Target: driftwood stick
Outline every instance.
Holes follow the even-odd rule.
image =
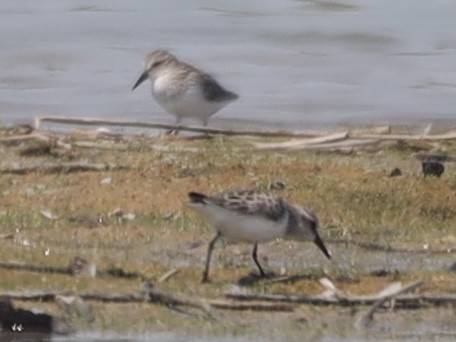
[[[329,150],[345,149],[350,148],[368,146],[377,144],[381,141],[378,139],[345,139],[347,140],[337,139],[336,140],[336,136],[332,142],[331,139],[323,139],[326,137],[322,137],[322,142],[320,143],[315,142],[318,138],[312,139],[306,139],[311,141],[307,143],[303,140],[301,141],[295,140],[283,143],[254,143],[255,147],[261,150]]]
[[[314,135],[307,133],[283,131],[256,131],[221,129],[202,126],[184,126],[169,124],[134,121],[112,120],[106,120],[91,118],[84,118],[86,119],[53,116],[44,116],[35,118],[35,129],[40,129],[42,122],[47,122],[57,124],[96,126],[116,126],[127,127],[146,128],[187,131],[191,132],[215,134],[230,135],[241,135],[267,137],[308,137]]]
[[[364,297],[359,299],[355,296],[347,300],[340,300],[319,295],[311,296],[283,295],[271,294],[267,295],[243,294],[227,294],[224,296],[234,301],[226,302],[220,299],[210,299],[206,302],[215,308],[224,309],[236,309],[240,310],[248,308],[248,302],[254,302],[249,310],[263,310],[267,308],[266,303],[287,304],[302,304],[325,305],[350,306],[357,305],[368,305],[373,304],[379,300],[377,296],[370,299]],[[36,301],[49,302],[54,301],[56,296],[60,295],[65,296],[78,296],[85,300],[104,302],[126,303],[144,302],[148,300],[143,295],[131,293],[99,293],[95,292],[79,293],[43,291],[39,292],[0,292],[0,297],[10,298],[11,300],[26,301]],[[437,305],[456,304],[456,294],[409,294],[407,295],[398,295],[395,299],[396,307],[422,307],[426,305]],[[163,298],[157,295],[156,289],[154,290],[155,298]],[[175,303],[184,302],[177,298]],[[268,309],[275,311],[273,305]],[[165,297],[164,302],[166,302],[169,297]],[[245,307],[239,303],[246,303]],[[287,307],[283,306],[284,310],[287,311]],[[169,299],[168,302],[174,303]]]
[[[286,303],[276,303],[260,301],[242,302],[231,300],[217,299],[209,300],[209,304],[214,308],[223,309],[243,311],[249,310],[254,311],[281,311],[290,312],[294,310],[294,306]]]
[[[55,301],[58,296],[77,296],[84,300],[118,303],[130,303],[145,302],[145,297],[139,294],[119,293],[98,293],[94,292],[84,293],[59,292],[47,291],[37,291],[35,292],[6,292],[0,293],[0,298],[6,298],[11,300],[26,301],[30,301],[51,302]]]
[[[324,295],[295,295],[273,294],[265,294],[261,295],[251,294],[233,294],[227,293],[224,297],[231,299],[242,301],[264,301],[301,304],[324,305],[350,306],[357,305],[371,305],[378,301],[379,299],[377,295],[367,296],[352,296],[345,298],[340,298]],[[416,295],[398,295],[395,299],[395,303],[396,307],[410,308],[423,307],[427,305],[432,305],[436,306],[448,304],[456,304],[456,294],[418,294]]]
[[[71,266],[60,266],[46,265],[28,264],[20,262],[16,262],[12,261],[13,262],[0,262],[0,268],[4,269],[24,271],[43,273],[52,273],[69,274],[73,274],[73,270]]]
[[[3,269],[42,273],[51,273],[75,275],[80,274],[95,276],[95,273],[92,275],[93,272],[91,268],[92,264],[84,259],[77,257],[70,261],[68,266],[41,265],[37,264],[31,264],[13,261],[5,262],[0,262],[0,268]],[[131,272],[123,270],[122,268],[114,267],[100,270],[96,270],[96,276],[100,277],[107,276],[116,278],[133,279],[145,279],[146,277],[142,274],[138,272]]]
[[[13,292],[15,291],[10,292],[1,292],[0,297],[8,300],[31,301],[49,302],[54,301],[56,296],[60,295],[64,295],[63,293],[51,292],[46,291],[26,292]],[[67,293],[66,295],[71,295]]]
[[[149,302],[154,303],[161,302],[162,304],[187,306],[207,309],[206,304],[212,307],[220,309],[239,310],[284,311],[289,311],[293,308],[290,304],[336,305],[338,306],[371,305],[383,299],[389,300],[390,297],[379,298],[378,294],[370,296],[352,296],[342,299],[320,295],[306,296],[290,295],[268,294],[259,295],[253,294],[227,294],[224,296],[230,300],[223,299],[189,299],[161,292],[153,288],[146,296],[141,294],[127,293],[111,293],[83,292],[79,293],[46,291],[30,292],[0,292],[0,297],[8,298],[12,300],[25,301],[33,301],[50,302],[54,301],[57,296],[77,296],[84,300],[93,301],[119,303],[128,303]],[[411,294],[399,295],[402,293],[420,285],[420,284],[413,283],[402,288],[401,292],[394,298],[396,306],[406,308],[411,307],[415,308],[430,305],[440,306],[438,305],[456,304],[456,294]]]
[[[25,134],[17,135],[1,138],[0,139],[0,144],[3,144],[9,146],[21,144],[27,142],[32,142],[39,143],[38,147],[39,146],[50,146],[55,145],[56,147],[60,147],[66,149],[71,149],[71,145],[62,141],[56,134],[43,134],[35,132],[31,134]]]
[[[289,310],[285,307],[279,306],[276,308],[267,306],[265,302],[274,303],[280,303],[284,304],[289,303],[321,305],[326,305],[331,304],[343,306],[358,305],[371,305],[385,296],[382,293],[378,294],[357,296],[347,295],[343,293],[336,288],[322,282],[327,290],[325,293],[318,295],[292,295],[270,294],[259,295],[251,294],[226,294],[227,299],[249,302],[256,302],[250,306],[250,310]],[[436,306],[448,303],[456,303],[456,294],[433,294],[405,295],[399,296],[400,292],[395,299],[396,305],[404,308],[417,307],[421,307],[427,304]],[[72,275],[81,273],[86,274],[88,273],[75,268],[74,261],[68,266],[59,266],[47,265],[27,264],[19,262],[0,262],[0,268],[14,270],[43,273],[52,273]],[[145,297],[141,296],[135,299],[135,295],[127,294],[89,294],[80,294],[83,299],[118,302],[126,302],[143,301]],[[134,272],[127,272],[120,269],[106,269],[104,270],[97,270],[97,276],[101,277],[106,276],[112,277],[145,279],[144,275]],[[232,302],[209,301],[210,305],[219,308],[225,306],[234,310],[249,310],[249,305],[236,304]],[[36,297],[48,297],[49,293],[42,294],[38,293],[24,293],[22,300],[40,300]],[[177,271],[173,270],[163,276],[170,276],[176,274]]]
[[[346,139],[348,135],[348,132],[343,132],[327,135],[304,139],[294,139],[289,141],[276,143],[253,143],[254,146],[259,149],[276,149],[285,148],[290,149],[302,148],[309,145],[321,144],[340,141]]]
[[[243,311],[247,310],[258,311],[292,311],[293,309],[292,305],[281,303],[255,302],[243,303],[222,299],[213,299],[191,298],[162,292],[152,288],[148,294],[150,302],[173,306],[184,306],[196,308],[201,310],[212,317],[211,308],[230,310],[239,310]]]
[[[189,297],[167,293],[151,288],[146,295],[129,293],[102,293],[96,292],[76,293],[54,292],[50,291],[28,292],[6,292],[0,293],[0,298],[2,298],[19,301],[29,301],[52,302],[61,296],[76,296],[87,301],[94,301],[108,303],[142,303],[146,302],[174,307],[181,306],[199,309],[212,317],[211,308],[241,311],[249,310],[256,311],[293,311],[293,306],[286,303],[275,303],[258,301],[252,302],[244,302],[222,299],[189,298]]]
[[[28,141],[35,140],[41,141],[44,142],[50,142],[51,139],[47,136],[43,134],[33,133],[34,134],[17,135],[1,138],[0,139],[0,143],[3,144],[8,145],[12,145]]]
[[[399,283],[394,283],[390,285],[385,289],[378,294],[379,298],[371,307],[371,308],[361,315],[355,322],[354,326],[359,329],[367,327],[371,323],[373,322],[373,318],[375,311],[383,305],[387,301],[393,299],[402,293],[410,291],[422,285],[424,283],[421,281],[416,281],[403,286]]]
[[[17,174],[21,175],[33,172],[54,173],[63,172],[67,173],[74,172],[99,171],[103,171],[125,169],[127,166],[123,166],[108,164],[95,164],[89,163],[69,162],[67,163],[51,163],[35,165],[21,165],[8,167],[4,167],[0,169],[0,173],[11,174]]]
[[[336,244],[342,244],[353,245],[360,248],[377,251],[381,251],[391,253],[405,253],[428,254],[441,254],[456,253],[456,248],[449,248],[436,250],[432,250],[420,248],[421,249],[403,248],[394,247],[387,245],[378,244],[376,243],[359,241],[346,239],[328,239],[326,242],[329,244],[333,243]]]
[[[214,317],[211,312],[211,307],[209,303],[206,299],[196,298],[191,298],[180,295],[176,295],[163,292],[153,288],[148,291],[148,301],[152,303],[161,304],[167,306],[182,306],[194,308],[198,309],[202,311],[210,317]]]
[[[35,129],[39,129],[43,122],[47,122],[57,124],[76,125],[95,126],[113,126],[160,129],[170,130],[175,129],[185,131],[214,134],[233,135],[242,135],[264,137],[314,137],[318,135],[304,132],[276,131],[258,131],[236,130],[213,128],[202,126],[182,126],[170,124],[148,122],[117,120],[108,120],[92,118],[76,118],[53,116],[42,116],[35,118]],[[377,134],[376,129],[361,129],[353,130],[348,133],[347,137],[360,139],[377,140],[429,140],[433,141],[442,140],[451,140],[456,139],[456,132],[452,131],[442,134],[429,134],[425,129],[424,134],[415,134],[411,135],[401,134],[384,134],[389,132],[389,127],[379,129]]]
[[[456,139],[456,132],[451,131],[446,133],[442,134],[422,135],[424,134],[407,135],[395,134],[350,134],[350,137],[362,139],[369,139],[390,140],[401,140],[408,141],[406,140],[413,141],[424,140],[433,141],[448,140],[452,140]]]
[[[275,294],[263,294],[259,295],[255,294],[234,294],[228,293],[224,295],[226,298],[235,300],[244,301],[260,301],[281,302],[286,303],[309,304],[320,305],[337,304],[341,302],[335,298],[330,298],[325,295],[297,295]]]
[[[368,146],[377,144],[381,141],[377,139],[346,139],[348,140],[338,142],[328,143],[316,144],[292,149],[296,149],[319,150],[329,150],[346,149],[352,147],[357,147]]]

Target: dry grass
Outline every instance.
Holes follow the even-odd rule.
[[[199,284],[207,243],[214,233],[197,216],[185,209],[186,193],[192,190],[211,193],[234,187],[258,187],[267,190],[273,182],[279,180],[287,185],[276,193],[290,201],[305,204],[317,212],[321,220],[323,238],[330,241],[341,239],[381,244],[395,248],[422,249],[424,244],[430,250],[454,249],[456,244],[456,185],[455,166],[448,162],[446,173],[439,179],[421,177],[419,163],[406,148],[390,147],[374,151],[362,151],[346,154],[331,152],[258,152],[248,148],[242,140],[234,138],[216,138],[208,140],[164,139],[135,142],[127,152],[77,148],[60,156],[48,155],[26,157],[18,155],[18,148],[0,146],[0,154],[3,166],[13,162],[22,164],[71,159],[128,166],[128,169],[115,171],[45,174],[38,172],[22,175],[2,174],[0,178],[0,234],[15,233],[14,239],[1,241],[0,261],[14,260],[39,264],[66,265],[75,255],[94,261],[98,268],[120,267],[127,271],[138,272],[152,279],[157,279],[172,267],[183,269],[166,283],[166,290],[198,296],[217,297],[237,279],[248,274],[252,267],[249,246],[231,246],[217,250],[213,265],[213,283],[203,286]],[[423,278],[429,291],[455,292],[456,275],[441,269],[434,272],[412,269],[408,272],[393,272],[384,277],[376,277],[356,268],[339,267],[337,253],[332,264],[325,261],[312,246],[288,242],[273,242],[260,248],[260,253],[272,269],[283,269],[289,274],[305,272],[316,275],[293,284],[256,284],[250,289],[255,292],[318,293],[323,290],[315,279],[326,272],[345,290],[354,293],[368,293],[379,290],[391,281]],[[311,318],[302,324],[302,317],[314,317],[320,308],[301,308],[291,320],[289,314],[276,314],[270,328],[263,331],[257,325],[267,314],[248,313],[234,314],[224,324],[215,324],[192,317],[183,318],[164,308],[147,305],[94,305],[95,321],[89,324],[89,328],[136,332],[155,330],[218,334],[269,333],[286,321],[291,335],[303,324],[308,327]],[[66,291],[90,291],[134,292],[139,288],[140,280],[119,279],[107,276],[92,278],[0,270],[0,290],[29,290],[50,289]],[[126,220],[108,215],[116,209],[137,215],[134,220]],[[400,167],[405,176],[391,178],[387,175],[395,167]],[[159,143],[170,148],[170,152],[158,152],[149,147]],[[43,210],[50,210],[59,219],[49,220],[39,213]],[[371,264],[371,270],[388,268],[380,259],[378,264]],[[450,155],[456,151],[453,143],[443,146]],[[180,147],[196,147],[198,152],[181,152]],[[322,265],[319,269],[308,267],[307,260]],[[111,178],[110,184],[103,184],[102,179]],[[362,258],[362,251],[355,255]]]

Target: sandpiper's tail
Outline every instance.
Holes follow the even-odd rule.
[[[191,203],[200,203],[204,204],[207,197],[206,195],[200,193],[194,192],[189,192],[188,195],[190,199]]]
[[[233,101],[238,99],[239,97],[239,95],[235,93],[230,91],[226,91],[226,100]]]

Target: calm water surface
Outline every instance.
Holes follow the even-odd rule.
[[[148,86],[142,86],[134,92],[129,91],[142,69],[142,59],[147,52],[157,48],[167,48],[179,57],[213,74],[228,88],[240,93],[241,98],[217,114],[212,122],[213,126],[250,121],[266,124],[280,122],[293,126],[312,127],[324,125],[377,123],[405,123],[456,122],[456,0],[390,0],[262,1],[142,0],[128,2],[119,0],[58,0],[28,1],[3,0],[0,12],[0,121],[8,123],[24,123],[39,115],[58,115],[120,119],[174,121],[150,98]]]

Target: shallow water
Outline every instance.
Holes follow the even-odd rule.
[[[131,87],[141,71],[143,56],[155,48],[167,48],[184,60],[214,74],[227,88],[240,93],[241,99],[217,113],[211,125],[239,124],[246,120],[260,123],[281,122],[294,127],[314,127],[339,124],[455,122],[456,94],[456,2],[449,0],[427,1],[423,0],[381,1],[358,0],[286,1],[221,1],[185,0],[171,1],[145,0],[130,2],[115,0],[94,1],[82,0],[66,0],[22,1],[4,0],[0,14],[0,63],[0,121],[8,123],[24,123],[41,114],[124,119],[174,121],[150,99],[148,86],[144,85],[131,93]]]

